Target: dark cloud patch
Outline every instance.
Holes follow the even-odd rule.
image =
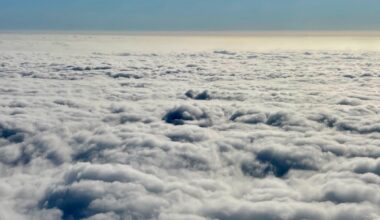
[[[267,119],[266,124],[273,126],[276,126],[281,127],[285,125],[289,120],[289,115],[283,112],[276,112],[278,113],[270,114]]]
[[[250,124],[264,124],[275,127],[279,127],[285,129],[296,129],[299,127],[305,127],[307,123],[306,120],[302,119],[283,111],[275,112],[271,113],[252,110],[250,111],[238,111],[233,114],[230,118],[230,120],[243,123]]]
[[[13,126],[7,123],[1,122],[0,123],[0,138],[5,139],[10,142],[13,143],[19,143],[23,142],[26,136],[26,134],[23,130]]]
[[[89,209],[90,202],[96,198],[96,194],[90,190],[86,191],[87,190],[82,190],[75,188],[61,188],[48,193],[47,197],[42,200],[39,207],[49,209],[56,208],[62,211],[63,215],[62,214],[62,219],[68,219],[66,220],[75,219],[79,219],[91,216],[95,213]]]
[[[197,100],[210,100],[211,98],[211,96],[207,90],[202,91],[204,92],[196,93],[196,92],[192,90],[188,90],[185,94],[185,96],[187,96],[189,98]]]
[[[12,101],[9,105],[9,107],[14,108],[23,108],[27,107],[27,103],[24,101]]]
[[[80,67],[72,66],[74,67],[68,66],[71,70],[76,71],[89,71],[92,69],[89,67]]]
[[[359,157],[357,158],[352,159],[354,160],[349,161],[345,164],[346,168],[346,169],[351,170],[356,173],[362,174],[371,173],[375,174],[380,176],[380,159],[376,158],[372,159],[373,158]]]
[[[343,99],[337,102],[337,104],[342,105],[356,106],[360,105],[360,102],[358,100],[350,99],[344,98],[346,99]]]
[[[131,56],[131,53],[121,53],[119,54],[117,55],[119,56]]]
[[[142,76],[134,73],[122,72],[116,73],[112,72],[108,72],[110,73],[107,73],[107,75],[113,78],[121,78],[140,79],[144,77]]]
[[[58,99],[60,100],[55,100],[54,103],[58,105],[64,105],[71,108],[79,108],[80,106],[80,105],[70,100],[66,100]]]
[[[12,153],[13,156],[6,160],[9,164],[18,165],[26,165],[36,160],[45,159],[49,161],[53,164],[58,166],[66,162],[71,161],[71,151],[65,142],[61,140],[58,136],[49,134],[44,134],[40,135],[33,136],[28,142],[18,144],[13,146]]]
[[[252,111],[248,112],[242,111],[236,111],[230,118],[230,120],[234,121],[241,122],[249,124],[253,124],[266,123],[268,115],[263,113],[261,113],[258,111]]]
[[[342,121],[336,124],[336,128],[341,131],[348,131],[363,134],[380,133],[380,123],[378,123],[370,125],[358,126],[354,124],[349,123],[349,122]]]
[[[123,123],[136,122],[141,121],[145,123],[149,123],[153,121],[153,119],[152,118],[148,118],[140,115],[134,114],[125,114],[120,117],[120,123],[125,124]]]
[[[214,51],[215,54],[228,55],[236,55],[236,53],[234,52],[229,51],[225,50],[218,50]]]
[[[358,122],[352,122],[352,120],[348,121],[325,113],[321,113],[316,115],[309,117],[309,119],[325,125],[330,128],[334,128],[339,131],[356,133],[361,134],[363,134],[380,133],[380,125],[376,118],[375,121],[369,121],[361,120]]]
[[[310,117],[310,119],[319,123],[325,124],[326,126],[330,128],[334,127],[337,121],[337,118],[328,114],[323,113],[319,113],[321,114],[314,115]]]
[[[211,125],[211,121],[208,114],[207,114],[205,110],[195,106],[185,105],[180,105],[182,106],[178,106],[171,109],[164,115],[163,120],[167,123],[173,124],[174,125],[195,124],[196,124],[202,127],[209,126]]]
[[[265,148],[257,152],[256,156],[256,160],[252,161],[253,162],[246,161],[241,164],[241,169],[244,174],[255,177],[264,177],[268,175],[273,175],[277,177],[282,177],[286,175],[291,169],[300,170],[317,170],[317,166],[316,162],[311,154],[307,152],[302,152],[302,149],[298,149],[299,152],[293,152],[289,150],[281,150],[274,148]],[[297,150],[297,149],[293,148],[293,150]]]
[[[65,174],[64,181],[57,184],[48,189],[39,202],[39,208],[48,210],[57,209],[62,212],[62,219],[100,218],[100,216],[110,217],[111,216],[121,218],[137,218],[148,219],[158,215],[156,209],[166,204],[165,202],[155,197],[144,196],[140,193],[147,193],[146,189],[153,194],[160,193],[164,188],[162,181],[152,175],[146,174],[125,165],[119,165],[82,163],[76,165]]]
[[[243,161],[241,165],[241,170],[244,175],[249,176],[260,178],[263,178],[270,174],[273,174],[275,167],[274,167],[269,164],[262,163],[257,161]]]

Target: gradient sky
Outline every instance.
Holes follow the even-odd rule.
[[[380,30],[380,0],[0,0],[0,30],[98,30],[163,31],[180,30],[184,31],[219,30],[239,30],[244,31],[269,30]]]

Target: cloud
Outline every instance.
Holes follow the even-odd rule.
[[[260,149],[256,154],[255,160],[252,163],[246,162],[241,165],[241,168],[244,174],[249,175],[256,177],[264,177],[269,174],[272,174],[278,177],[281,177],[287,174],[291,169],[302,170],[314,170],[318,169],[318,164],[313,154],[319,153],[302,149],[296,148],[292,148],[291,146],[287,146],[284,150],[282,147],[276,147]]]
[[[211,97],[208,91],[206,90],[202,91],[204,92],[197,93],[192,90],[188,90],[185,94],[188,98],[191,98],[197,100],[207,100],[211,99]]]
[[[154,215],[154,209],[166,204],[165,201],[160,199],[156,196],[148,196],[149,192],[155,194],[160,193],[164,188],[164,183],[155,176],[143,173],[126,165],[97,164],[85,163],[79,163],[69,168],[65,174],[63,180],[52,186],[46,191],[45,195],[39,202],[40,207],[47,210],[54,209],[60,210],[62,214],[62,218],[67,219],[73,218],[77,219],[90,217],[95,215],[95,218],[100,218],[104,216],[120,216],[116,214],[136,216],[150,217]]]
[[[188,123],[190,124],[195,123],[201,126],[209,126],[211,123],[210,119],[206,111],[205,110],[195,106],[185,105],[180,105],[182,106],[178,106],[171,109],[164,115],[163,120],[168,123],[176,125],[182,125]]]
[[[336,219],[379,219],[380,189],[380,144],[379,125],[380,101],[377,95],[379,78],[376,74],[379,54],[366,52],[320,51],[218,51],[155,53],[133,53],[111,45],[78,51],[77,45],[86,42],[98,43],[101,36],[69,35],[61,36],[66,49],[62,50],[48,43],[49,35],[19,36],[14,39],[0,36],[4,43],[0,45],[0,186],[0,219],[26,220],[31,219],[184,219],[208,220],[213,219]],[[19,45],[7,49],[5,45]]]

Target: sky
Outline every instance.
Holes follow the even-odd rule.
[[[365,31],[380,30],[380,0],[374,0],[0,0],[0,30],[108,30],[131,31],[226,31],[253,31],[262,30],[266,31],[287,30],[356,30]]]

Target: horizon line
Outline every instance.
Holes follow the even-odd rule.
[[[23,30],[19,29],[9,30],[0,30],[0,34],[54,34],[93,35],[120,35],[143,36],[216,36],[264,36],[333,36],[331,37],[338,36],[376,36],[380,37],[380,30],[165,30],[161,31],[153,30],[140,30],[136,31],[124,30],[53,30],[50,29],[32,30],[27,29]]]

